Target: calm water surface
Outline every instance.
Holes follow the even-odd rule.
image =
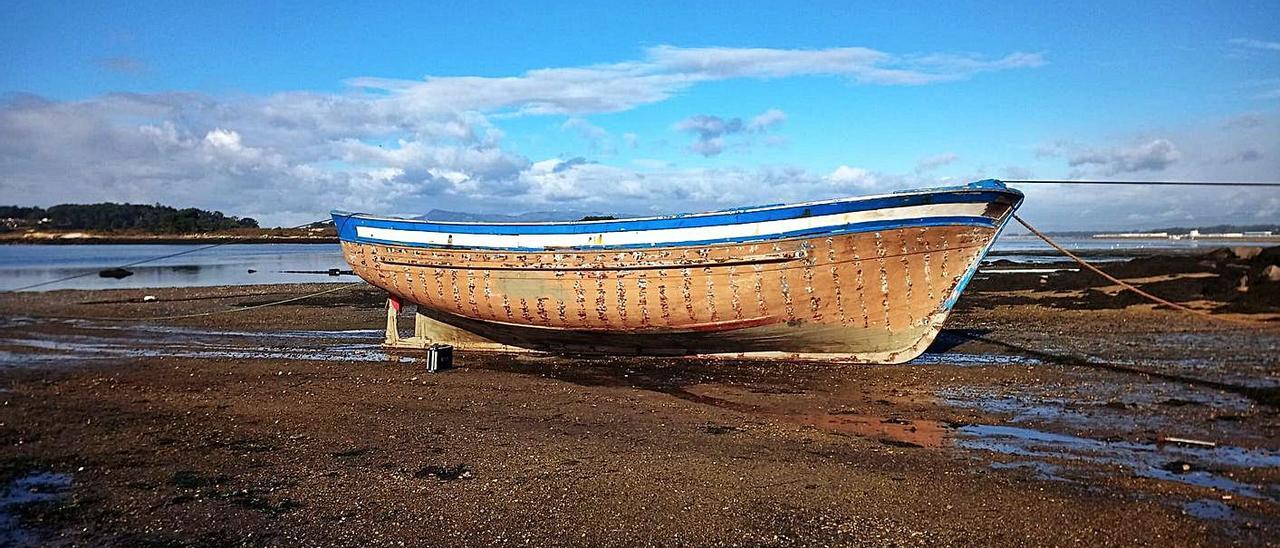
[[[230,244],[127,268],[135,274],[122,279],[101,278],[96,273],[102,269],[197,248],[202,245],[0,245],[0,291],[84,273],[92,275],[42,287],[36,290],[208,286],[316,282],[350,282],[356,280],[354,276],[342,275],[289,273],[284,271],[327,271],[333,268],[348,269],[337,244]]]
[[[290,273],[286,271],[324,271],[347,268],[337,244],[230,244],[128,268],[135,274],[120,280],[97,277],[97,271],[132,262],[198,248],[203,245],[0,245],[0,291],[85,273],[92,275],[42,287],[36,290],[207,286],[316,282],[347,282],[355,280],[352,275],[332,276],[325,274]],[[1226,243],[1197,241],[1145,240],[1124,241],[1083,238],[1062,238],[1059,242],[1071,250],[1115,251],[1118,256],[1136,249],[1212,249],[1229,245],[1275,245],[1255,242]],[[992,257],[1031,263],[1059,260],[1050,247],[1034,237],[1002,236],[993,248]]]

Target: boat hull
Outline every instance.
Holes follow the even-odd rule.
[[[994,179],[961,186],[863,197],[654,218],[554,223],[454,223],[333,213],[346,260],[362,279],[419,308],[415,343],[444,342],[464,348],[616,355],[620,354],[812,359],[897,363],[915,358],[929,346],[982,258],[1023,198]]]
[[[466,248],[455,249],[343,241],[343,253],[357,275],[403,300],[419,305],[419,312],[437,323],[432,338],[462,347],[520,349],[561,353],[814,359],[885,363],[903,363],[921,354],[941,329],[949,311],[1015,204],[1010,203],[986,226],[971,223],[913,226],[746,243],[726,243],[645,249],[519,251]]]

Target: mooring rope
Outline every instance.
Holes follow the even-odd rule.
[[[354,288],[360,286],[366,286],[364,282],[357,282],[296,297],[244,307],[189,314],[146,317],[102,317],[80,316],[40,316],[47,318],[104,321],[149,321],[170,320],[201,317],[242,312],[290,303]]]
[[[1273,323],[1213,315],[1209,312],[1193,308],[1161,298],[1107,273],[1061,246],[1046,235],[1039,231],[1015,213],[1014,218],[1027,229],[1055,249],[1087,269],[1116,284],[1153,302],[1185,312],[1213,320],[1254,327],[1276,328],[1280,326]]]

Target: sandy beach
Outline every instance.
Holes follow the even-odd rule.
[[[4,338],[0,344],[0,479],[7,487],[0,508],[3,542],[103,545],[525,544],[934,545],[1012,544],[1265,545],[1280,537],[1280,329],[1219,323],[1141,302],[1082,272],[999,273],[995,263],[977,278],[929,353],[900,366],[564,357],[459,353],[455,371],[427,374],[419,362],[382,353],[383,296],[366,286],[277,307],[167,322],[137,322],[136,318],[246,307],[322,290],[321,284],[0,294]],[[1108,271],[1176,301],[1235,317],[1267,322],[1280,310],[1273,288],[1258,280],[1254,261],[1229,255],[1218,257],[1150,257],[1108,265]],[[1249,291],[1237,291],[1242,271]]]

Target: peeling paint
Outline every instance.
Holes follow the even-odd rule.
[[[545,331],[501,343],[515,347],[535,347],[579,333],[595,349],[613,348],[614,338],[633,333],[647,337],[620,346],[653,343],[652,352],[666,353],[700,352],[732,343],[759,353],[766,346],[792,347],[795,354],[845,354],[906,360],[948,309],[944,302],[962,280],[954,265],[972,266],[996,232],[982,227],[957,226],[847,234],[772,242],[592,253],[540,252],[515,253],[440,249],[424,250],[343,242],[344,255],[362,277],[461,329],[485,331],[501,339],[501,330],[518,331],[517,326]],[[675,298],[682,312],[671,313]]]

